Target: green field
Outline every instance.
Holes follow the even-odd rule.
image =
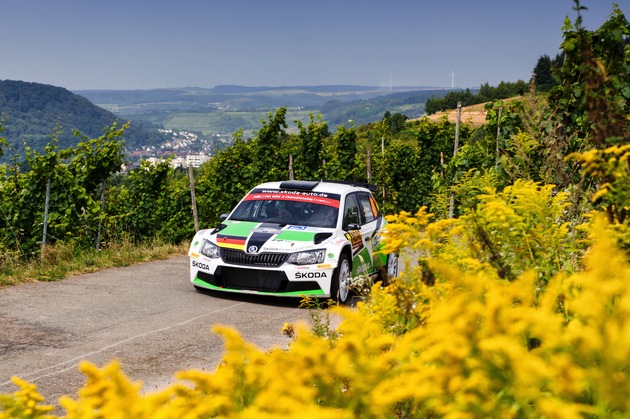
[[[245,133],[259,130],[262,125],[261,120],[268,120],[268,111],[253,112],[247,111],[213,111],[211,112],[171,113],[160,116],[155,115],[150,118],[151,122],[164,126],[165,129],[170,129],[178,131],[193,131],[202,133],[203,135],[224,134],[231,134],[242,128]],[[301,110],[288,110],[287,112],[287,122],[289,126],[289,130],[296,127],[295,120],[299,120],[308,125],[309,117],[309,112]]]

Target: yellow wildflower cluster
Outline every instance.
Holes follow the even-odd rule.
[[[629,163],[630,153],[630,144],[619,146],[614,146],[604,149],[592,149],[583,153],[574,153],[568,157],[580,162],[584,170],[584,174],[593,178],[597,183],[598,188],[592,198],[593,202],[605,210],[611,223],[627,223],[630,215],[630,180],[630,167]]]
[[[53,416],[47,414],[54,410],[54,406],[44,405],[44,399],[37,391],[36,385],[27,382],[17,377],[13,377],[12,382],[21,389],[10,395],[0,394],[0,419],[19,418],[40,418],[44,419],[53,418]]]
[[[543,283],[558,272],[573,271],[579,264],[580,247],[584,246],[575,230],[570,231],[568,222],[563,221],[565,209],[569,205],[567,193],[554,191],[553,185],[542,186],[532,181],[517,180],[514,184],[499,192],[488,186],[476,197],[478,204],[473,208],[468,208],[461,217],[454,219],[442,219],[434,222],[423,206],[414,216],[405,212],[387,218],[390,222],[386,233],[387,251],[411,250],[413,257],[421,262],[419,267],[427,271],[423,261],[437,260],[459,267],[468,272],[482,272],[511,280],[531,269],[537,269]]]
[[[401,345],[409,341],[409,349],[417,358],[401,367],[401,374],[394,381],[407,384],[388,396],[414,401],[413,414],[420,412],[429,416],[509,417],[579,417],[579,413],[592,414],[598,418],[630,413],[630,382],[627,375],[630,362],[630,268],[624,260],[624,255],[613,248],[608,240],[604,240],[587,256],[585,272],[566,277],[561,274],[553,277],[542,292],[537,287],[537,277],[533,271],[511,282],[492,279],[485,274],[465,275],[447,266],[434,266],[452,287],[426,287],[423,294],[429,298],[431,310],[426,327],[415,329],[401,337],[397,344]],[[395,401],[384,396],[390,406]],[[377,291],[375,300],[383,296]]]
[[[566,198],[532,182],[519,182],[499,193],[489,188],[479,199],[479,205],[456,220],[433,221],[424,209],[415,215],[399,214],[388,227],[388,242],[395,249],[410,247],[420,262],[417,268],[410,266],[386,287],[375,283],[369,296],[353,310],[339,306],[329,309],[343,318],[333,334],[328,332],[330,321],[321,320],[317,330],[304,324],[284,324],[282,332],[291,338],[288,347],[264,351],[247,342],[232,328],[216,326],[214,330],[225,338],[226,353],[215,372],[183,371],[176,375],[177,383],[155,393],[143,393],[141,384],[129,382],[115,361],[100,369],[86,362],[80,366],[88,381],[74,397],[59,400],[68,418],[199,418],[206,417],[253,418],[282,417],[351,418],[416,417],[525,418],[628,417],[630,408],[630,264],[609,233],[609,226],[597,216],[590,222],[591,245],[583,260],[567,262],[571,254],[569,229],[561,220]],[[0,418],[18,417],[37,418],[50,417],[52,407],[46,405],[34,386],[16,378],[17,393],[0,396]],[[511,274],[503,278],[500,269]]]
[[[128,382],[116,362],[99,369],[85,362],[81,367],[88,381],[76,400],[68,397],[60,401],[69,418],[315,417],[319,418],[382,417],[578,417],[582,414],[598,417],[627,416],[630,412],[630,266],[608,238],[602,236],[586,257],[584,272],[553,277],[542,292],[536,292],[537,277],[532,271],[511,282],[481,273],[468,274],[439,262],[433,268],[444,281],[431,286],[422,285],[420,291],[431,310],[417,312],[418,327],[409,328],[401,335],[385,328],[375,307],[396,305],[393,295],[375,286],[372,298],[357,310],[335,307],[344,318],[335,341],[314,335],[306,325],[297,325],[291,347],[264,352],[243,340],[236,331],[225,327],[214,328],[226,339],[226,354],[216,372],[182,371],[176,377],[182,381],[156,393],[142,394],[140,384]],[[4,396],[2,418],[31,409],[21,417],[46,417],[49,407],[40,405],[33,386],[17,380],[23,389],[12,397]]]

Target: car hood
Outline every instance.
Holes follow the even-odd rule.
[[[293,252],[322,247],[322,243],[335,236],[336,228],[324,228],[256,222],[226,220],[216,229],[208,231],[209,239],[214,242],[220,247],[246,251],[250,253],[273,252]]]

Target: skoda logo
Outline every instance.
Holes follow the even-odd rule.
[[[258,247],[256,246],[250,246],[248,249],[248,253],[257,253],[258,251]]]

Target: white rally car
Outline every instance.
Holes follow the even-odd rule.
[[[220,225],[213,229],[201,230],[195,235],[190,248],[190,278],[195,288],[232,292],[282,296],[332,298],[341,303],[348,301],[354,279],[379,277],[385,280],[398,275],[398,259],[395,253],[385,254],[381,252],[384,244],[380,233],[386,223],[372,194],[376,187],[366,184],[326,181],[284,181],[264,183],[251,190],[229,215],[222,216]]]

